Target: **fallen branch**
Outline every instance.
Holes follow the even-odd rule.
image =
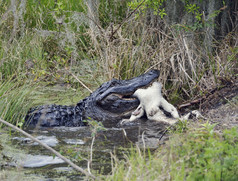
[[[195,100],[193,100],[189,102],[184,103],[178,106],[178,108],[179,110],[183,108],[191,106],[195,104],[199,104],[206,98],[204,97],[200,98],[199,98]]]
[[[171,125],[165,129],[161,135],[159,139],[160,142],[161,140],[165,134],[170,130],[168,129],[170,129],[175,125]]]
[[[50,151],[63,160],[72,167],[76,170],[84,174],[88,177],[90,177],[94,179],[96,178],[95,176],[89,173],[72,162],[68,159],[52,148],[47,145],[48,144],[43,143],[39,140],[36,138],[35,138],[29,134],[15,126],[10,123],[9,123],[5,121],[0,118],[0,122],[10,127],[26,136],[34,141],[38,143]]]
[[[86,86],[81,80],[77,78],[77,76],[72,73],[71,74],[84,88],[85,88],[91,93],[93,93],[93,91]]]

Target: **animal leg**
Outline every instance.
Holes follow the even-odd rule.
[[[164,115],[163,111],[161,111],[159,107],[154,107],[149,111],[148,112],[147,116],[149,120],[160,121],[165,122],[171,124],[173,124],[178,121],[175,119],[167,118],[165,114]]]
[[[170,112],[173,117],[174,118],[179,119],[180,117],[177,110],[173,105],[168,102],[163,98],[161,98],[161,105],[165,111]]]
[[[194,110],[190,112],[181,118],[183,119],[181,120],[188,120],[192,114],[193,117],[194,115],[196,119],[202,119],[206,120],[207,119],[203,116],[202,115],[199,111],[195,110]]]
[[[132,111],[132,114],[129,120],[132,121],[137,120],[135,119],[141,118],[144,114],[144,109],[141,103],[133,113]]]
[[[158,106],[155,106],[151,107],[147,112],[146,110],[147,117],[152,117],[156,114],[162,114],[162,113],[159,107]]]
[[[129,122],[135,121],[137,119],[141,118],[144,114],[144,109],[142,105],[140,104],[134,112],[133,111],[131,116],[130,119],[123,119],[120,124],[121,124],[121,125],[126,123]]]

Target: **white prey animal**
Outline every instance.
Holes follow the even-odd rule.
[[[121,124],[128,122],[133,121],[139,118],[140,118],[146,113],[147,118],[150,120],[158,121],[162,121],[171,124],[177,123],[178,119],[183,120],[188,119],[190,113],[185,116],[182,118],[180,117],[178,112],[176,108],[171,104],[164,99],[161,93],[162,85],[158,82],[154,82],[151,86],[146,89],[138,89],[133,95],[139,99],[140,103],[140,104],[137,108],[132,114],[129,120],[122,120]],[[172,118],[167,117],[164,113],[160,108],[161,106],[165,111],[170,113],[172,117]],[[197,113],[198,112],[195,111],[191,112],[197,116]]]

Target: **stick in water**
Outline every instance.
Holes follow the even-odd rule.
[[[0,118],[0,122],[10,127],[19,132],[28,137],[34,141],[38,143],[50,151],[63,160],[72,167],[76,170],[86,175],[87,176],[92,178],[95,179],[96,177],[90,173],[89,173],[75,164],[55,150],[47,145],[48,144],[43,143],[39,140],[35,138],[29,134],[15,126],[10,123],[9,123],[5,121]]]

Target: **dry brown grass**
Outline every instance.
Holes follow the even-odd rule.
[[[119,25],[110,26],[104,29],[99,27],[100,21],[97,25],[99,31],[96,33],[92,31],[88,32],[93,42],[94,55],[97,55],[101,66],[107,79],[116,78],[129,78],[140,74],[152,68],[160,70],[161,74],[159,79],[167,89],[166,94],[179,91],[183,94],[190,97],[200,92],[204,92],[217,86],[219,77],[232,77],[237,67],[236,60],[238,52],[236,47],[238,42],[237,35],[232,34],[232,44],[228,45],[226,41],[222,42],[219,47],[213,47],[213,52],[208,51],[203,43],[199,38],[199,34],[192,32],[186,32],[183,30],[178,30],[174,27],[168,26],[164,23],[163,27],[153,26],[147,23],[145,18],[137,19],[132,18],[123,24],[123,26],[112,36],[113,32]]]
[[[17,13],[23,17],[22,11],[26,8],[22,6],[13,11],[13,4],[6,4],[4,11],[4,21],[0,22],[2,26],[0,33],[2,39],[0,55],[0,65],[7,66],[2,71],[0,66],[0,80],[7,76],[11,76],[17,72],[22,76],[22,72],[28,71],[24,63],[31,59],[35,64],[34,69],[31,74],[34,79],[40,80],[44,79],[56,82],[77,82],[68,72],[73,73],[89,87],[93,89],[97,87],[102,83],[113,78],[126,79],[139,75],[151,69],[159,69],[161,73],[159,80],[165,86],[164,93],[170,97],[190,97],[200,92],[204,92],[218,85],[220,78],[230,79],[230,77],[234,77],[237,66],[237,56],[238,52],[237,47],[238,37],[236,32],[232,32],[225,38],[223,42],[215,42],[212,47],[207,47],[201,38],[204,32],[190,32],[166,24],[166,22],[160,21],[159,26],[157,20],[150,20],[146,17],[135,18],[134,14],[123,20],[112,23],[108,23],[108,25],[99,18],[101,12],[97,12],[98,7],[91,7],[94,1],[88,1],[88,10],[83,13],[79,13],[75,11],[66,11],[61,15],[57,15],[57,11],[46,14],[40,11],[33,16],[45,17],[44,21],[35,18],[36,24],[35,28],[27,27],[26,21],[23,28],[23,18],[17,17]],[[8,6],[14,15],[12,15],[6,12]],[[14,29],[19,30],[14,34]],[[47,23],[48,27],[42,27]],[[15,20],[19,24],[14,24]],[[49,11],[46,7],[45,11]],[[10,29],[3,29],[7,27]],[[29,72],[26,73],[28,77]]]

